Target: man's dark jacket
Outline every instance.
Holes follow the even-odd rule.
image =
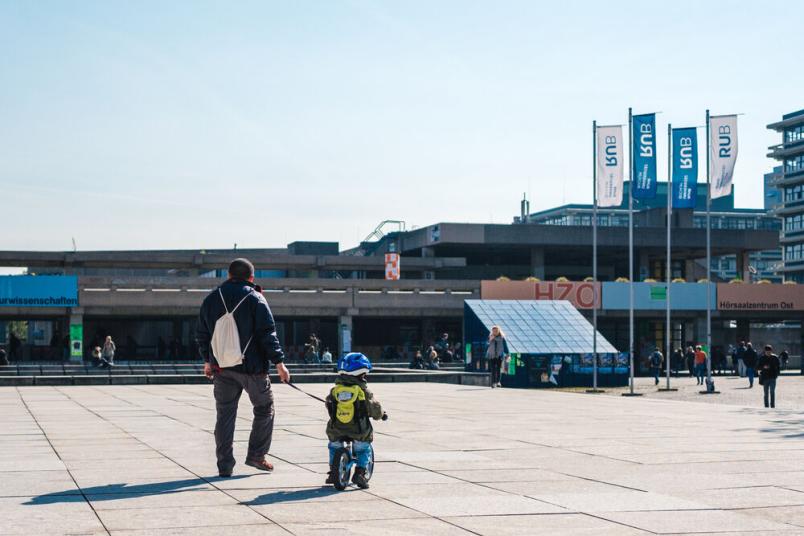
[[[758,368],[760,372],[760,376],[764,380],[771,379],[775,379],[779,378],[781,366],[779,357],[777,355],[770,353],[772,354],[764,354],[758,358]]]
[[[751,348],[747,348],[743,356],[743,360],[746,367],[752,368],[756,368],[758,359],[758,355],[756,350],[752,346]]]
[[[268,372],[271,361],[275,364],[283,361],[284,357],[276,332],[275,323],[269,307],[260,289],[252,283],[242,280],[228,279],[219,288],[227,305],[225,309],[217,288],[206,297],[201,307],[196,337],[201,357],[214,366],[218,365],[211,348],[211,341],[216,321],[225,314],[226,310],[232,311],[242,299],[247,297],[234,313],[234,318],[237,325],[241,347],[245,347],[251,337],[251,341],[246,350],[243,364],[227,369],[252,374],[264,374]]]

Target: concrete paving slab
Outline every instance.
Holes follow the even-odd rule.
[[[370,490],[338,492],[323,483],[328,466],[322,405],[284,386],[275,386],[277,417],[271,460],[277,467],[272,475],[243,466],[252,414],[247,398],[241,399],[234,455],[238,461],[233,479],[218,479],[214,456],[214,403],[209,385],[55,386],[0,389],[0,461],[10,471],[0,472],[0,496],[5,494],[10,518],[38,511],[50,519],[76,511],[79,533],[105,533],[97,516],[107,522],[112,534],[325,534],[590,534],[690,533],[707,531],[785,535],[804,531],[800,498],[804,496],[804,436],[795,428],[804,422],[804,410],[771,412],[737,405],[664,398],[623,399],[553,391],[466,388],[460,385],[426,384],[376,384],[374,391],[392,418],[376,425],[375,449],[378,462]],[[91,505],[97,509],[96,524],[81,522]],[[411,396],[428,406],[425,414],[409,406]],[[311,392],[323,394],[329,386],[309,385]],[[91,503],[78,493],[73,476]]]
[[[416,535],[439,536],[468,536],[473,533],[444,521],[431,518],[417,518],[413,519],[375,520],[353,520],[323,523],[285,523],[281,525],[293,534],[300,536],[318,536],[332,534],[351,536],[409,536]]]
[[[570,513],[572,514],[527,515],[488,516],[454,517],[444,518],[449,522],[483,536],[509,536],[526,534],[532,536],[551,536],[557,534],[573,536],[639,536],[651,533],[587,515]]]
[[[35,534],[48,535],[87,534],[102,533],[105,529],[86,501],[80,496],[64,496],[57,502],[30,505],[31,497],[0,498],[0,534],[7,535],[30,535]]]
[[[129,530],[124,530],[120,531],[116,530],[110,532],[111,536],[287,536],[292,533],[277,525],[265,524],[258,524],[256,525],[225,525],[210,527],[163,528],[157,529]]]
[[[595,515],[605,519],[658,534],[688,534],[736,531],[772,530],[791,530],[797,528],[788,524],[774,521],[733,511],[713,510],[689,511],[603,512]]]
[[[359,520],[361,524],[365,521],[372,520],[389,520],[419,518],[426,518],[424,514],[384,499],[373,498],[368,500],[352,501],[339,501],[336,508],[316,502],[296,502],[276,503],[265,505],[256,505],[251,507],[281,525],[292,523],[315,523],[342,522],[346,520]]]
[[[109,531],[132,529],[151,529],[174,528],[208,527],[234,525],[272,524],[269,520],[247,507],[238,505],[232,506],[210,506],[174,508],[141,508],[104,510],[98,511],[98,515]]]

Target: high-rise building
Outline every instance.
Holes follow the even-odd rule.
[[[780,240],[783,250],[783,263],[782,273],[786,280],[804,283],[804,109],[783,115],[782,120],[768,125],[768,129],[782,133],[782,143],[769,147],[768,156],[782,162],[781,172],[772,184],[783,192],[781,204],[775,213],[783,219],[783,223]]]
[[[775,166],[772,171],[764,175],[764,207],[766,211],[771,211],[779,208],[782,204],[782,189],[776,186],[776,184],[782,175],[782,166]]]

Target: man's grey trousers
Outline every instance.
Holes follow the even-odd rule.
[[[217,414],[215,433],[217,462],[219,473],[230,474],[235,464],[233,453],[233,443],[238,404],[242,391],[246,391],[252,404],[254,416],[249,440],[247,460],[262,460],[269,450],[271,444],[274,420],[274,407],[271,386],[267,375],[253,375],[220,368],[214,375],[213,383]]]

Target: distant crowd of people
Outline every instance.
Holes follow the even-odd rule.
[[[445,362],[462,361],[463,355],[460,341],[452,344],[449,339],[449,334],[445,332],[440,335],[437,341],[430,344],[426,344],[422,345],[423,350],[417,350],[414,355],[409,365],[410,369],[436,370],[440,369],[440,364]]]
[[[677,347],[673,352],[669,364],[671,372],[677,377],[680,370],[686,369],[691,377],[695,377],[698,385],[705,385],[710,372],[722,374],[730,373],[748,379],[748,389],[753,388],[756,379],[764,389],[764,406],[775,408],[775,396],[777,380],[782,370],[786,369],[789,363],[789,352],[785,349],[778,355],[774,354],[772,345],[765,345],[760,355],[750,341],[741,340],[737,346],[730,346],[729,350],[730,364],[724,353],[722,357],[716,357],[714,351],[709,364],[707,364],[707,355],[701,345],[688,345],[684,351]],[[657,347],[649,357],[649,364],[654,380],[657,385],[662,371],[667,364],[661,352]]]

